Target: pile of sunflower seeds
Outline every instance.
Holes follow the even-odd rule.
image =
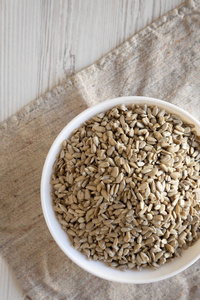
[[[73,132],[69,138],[63,141],[61,150],[54,164],[54,170],[51,178],[53,205],[57,217],[63,229],[68,235],[73,246],[84,254],[90,259],[102,261],[110,266],[122,270],[136,268],[140,269],[148,266],[157,268],[176,257],[181,255],[182,249],[186,249],[200,238],[200,138],[194,130],[194,126],[183,122],[179,116],[171,114],[155,106],[145,106],[133,105],[129,107],[121,105],[95,116]]]

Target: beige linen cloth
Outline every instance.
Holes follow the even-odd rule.
[[[42,168],[50,146],[62,128],[75,116],[88,107],[106,99],[122,96],[135,95],[149,96],[166,100],[183,108],[200,120],[200,1],[188,2],[164,16],[134,36],[129,40],[91,66],[72,77],[53,90],[24,108],[0,125],[0,252],[8,262],[14,271],[20,283],[31,299],[61,299],[94,300],[165,299],[200,299],[200,260],[182,273],[164,281],[145,285],[123,284],[110,282],[96,277],[84,271],[70,260],[59,248],[52,238],[48,230],[43,217],[40,201],[40,183]]]

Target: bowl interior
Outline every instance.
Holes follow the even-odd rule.
[[[135,270],[128,270],[124,272],[108,267],[101,262],[90,261],[82,254],[71,246],[67,235],[61,228],[61,227],[55,216],[52,205],[52,200],[50,194],[51,191],[50,178],[53,168],[53,164],[60,149],[61,144],[63,140],[69,137],[71,132],[82,124],[82,123],[98,113],[109,109],[122,103],[128,105],[133,103],[140,104],[156,105],[167,110],[168,112],[178,114],[185,122],[192,123],[195,125],[197,133],[200,134],[200,123],[193,117],[183,110],[167,102],[156,99],[144,97],[122,97],[102,102],[84,111],[72,120],[60,133],[52,145],[45,162],[42,175],[41,186],[41,197],[43,213],[48,227],[53,237],[59,246],[69,258],[82,268],[91,273],[102,278],[109,280],[126,283],[148,283],[164,279],[174,275],[185,269],[197,260],[200,256],[200,240],[187,250],[183,251],[183,256],[179,259],[177,258],[156,270],[152,269],[144,269],[140,272]]]

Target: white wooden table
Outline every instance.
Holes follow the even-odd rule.
[[[91,64],[121,43],[162,15],[181,4],[185,0],[61,0],[0,0],[0,121],[4,120],[28,103],[51,89],[70,76]],[[0,256],[0,300],[17,300],[24,299],[25,295],[12,272],[3,259]]]

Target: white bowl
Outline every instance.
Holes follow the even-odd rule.
[[[53,164],[60,149],[62,141],[70,136],[70,133],[75,129],[79,127],[82,123],[98,113],[109,109],[115,106],[123,103],[127,105],[134,103],[139,104],[157,105],[158,107],[166,109],[168,112],[177,114],[185,121],[195,125],[197,133],[200,134],[200,123],[192,116],[182,109],[167,102],[147,97],[129,96],[131,97],[125,97],[117,98],[102,102],[99,104],[89,108],[84,111],[67,124],[57,137],[51,147],[46,159],[43,169],[41,184],[41,197],[43,213],[48,227],[54,239],[58,245],[68,257],[83,269],[101,278],[108,280],[124,283],[132,283],[137,284],[154,282],[168,278],[179,273],[191,265],[199,259],[200,255],[200,240],[196,242],[193,246],[188,248],[188,250],[184,250],[181,258],[177,258],[156,270],[149,268],[141,271],[133,270],[127,270],[124,272],[108,267],[101,262],[90,261],[82,254],[71,246],[67,234],[62,230],[53,210],[52,201],[50,194],[51,191],[50,178],[53,168]]]

